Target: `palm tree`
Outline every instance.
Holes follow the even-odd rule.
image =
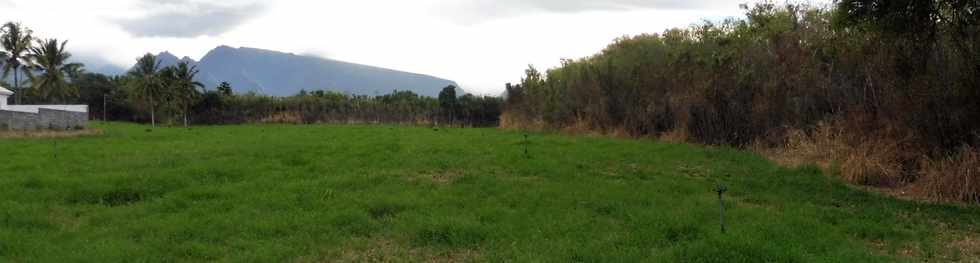
[[[159,86],[161,90],[156,94],[161,107],[165,110],[170,110],[176,114],[180,106],[177,96],[178,95],[174,90],[177,81],[176,79],[175,68],[172,66],[167,66],[158,71]]]
[[[69,96],[74,96],[78,94],[77,88],[69,84],[70,77],[80,72],[83,65],[78,63],[67,63],[72,55],[64,49],[68,41],[59,42],[56,38],[47,40],[37,40],[37,46],[31,48],[31,53],[29,57],[34,63],[32,70],[41,74],[37,76],[31,76],[31,80],[35,92],[43,98],[50,100],[59,99],[63,104]]]
[[[15,99],[16,103],[20,104],[23,93],[20,89],[20,84],[19,73],[23,72],[28,78],[32,78],[31,63],[29,59],[31,47],[32,35],[32,31],[22,26],[18,23],[8,22],[2,26],[3,33],[0,37],[0,45],[6,52],[1,56],[3,60],[2,71],[2,79],[6,79],[12,72],[14,76],[14,90],[16,93]]]
[[[69,52],[65,51],[66,41],[60,42],[56,39],[50,39],[46,40],[36,40],[38,45],[30,48],[31,54],[27,57],[35,62],[30,70],[40,72],[39,76],[30,76],[33,89],[41,97],[51,101],[54,98],[60,98],[63,105],[68,96],[77,96],[78,92],[77,88],[70,84],[68,80],[80,72],[83,65],[78,63],[67,63],[71,56]],[[69,129],[69,125],[66,121],[64,129]],[[57,148],[57,139],[54,143],[55,150]],[[54,157],[57,158],[57,151],[54,151]],[[62,109],[63,112],[68,109]]]
[[[160,69],[161,61],[158,61],[154,55],[148,53],[138,59],[136,67],[128,73],[132,76],[134,81],[130,82],[133,86],[134,90],[143,96],[150,108],[151,118],[151,123],[152,127],[156,127],[155,116],[155,110],[156,102],[155,98],[160,98],[159,94],[162,90],[162,82],[158,72]]]
[[[173,83],[172,83],[175,94],[175,98],[180,107],[183,116],[184,126],[188,128],[188,115],[190,110],[190,106],[201,96],[202,92],[205,88],[203,84],[194,80],[199,71],[196,66],[191,66],[186,62],[179,62],[173,69],[172,73]]]

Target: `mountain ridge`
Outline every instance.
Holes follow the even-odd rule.
[[[257,48],[221,45],[209,51],[198,61],[185,56],[180,57],[167,51],[160,52],[157,57],[163,67],[175,65],[180,62],[186,62],[198,68],[199,73],[196,79],[210,89],[223,82],[229,82],[237,93],[250,92],[275,96],[292,96],[302,91],[327,90],[356,95],[376,95],[389,94],[395,91],[410,91],[423,96],[436,97],[443,88],[450,85],[456,86],[458,95],[465,93],[455,81],[424,74],[402,71],[320,57],[296,54]]]

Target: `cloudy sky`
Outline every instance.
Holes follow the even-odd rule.
[[[528,64],[546,68],[556,66],[561,58],[579,58],[596,53],[618,36],[660,32],[671,27],[684,27],[704,19],[718,20],[742,15],[737,4],[756,0],[395,0],[320,1],[292,0],[263,1],[247,0],[107,0],[89,1],[67,0],[0,0],[0,21],[18,21],[33,29],[36,36],[68,39],[70,52],[91,68],[109,64],[128,68],[142,53],[168,51],[177,55],[199,59],[211,49],[220,45],[261,48],[323,57],[431,75],[455,80],[468,91],[483,94],[500,94],[505,82],[517,82]]]

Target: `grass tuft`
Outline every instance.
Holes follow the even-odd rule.
[[[453,248],[473,248],[483,242],[487,237],[487,233],[476,224],[456,221],[450,221],[446,222],[439,222],[432,225],[425,226],[416,233],[414,240],[417,245],[422,246],[443,246]]]

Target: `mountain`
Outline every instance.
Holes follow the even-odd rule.
[[[165,51],[166,52],[159,53],[156,57],[158,62],[161,63],[161,67],[163,67],[175,65],[180,62],[187,62],[191,65],[198,65],[198,62],[188,57],[179,58],[169,52]]]
[[[305,56],[253,48],[220,46],[208,52],[199,62],[187,57],[180,58],[168,52],[159,53],[158,58],[163,66],[174,65],[181,61],[185,61],[192,65],[196,65],[200,71],[197,78],[211,90],[222,82],[229,82],[237,93],[253,91],[257,93],[276,96],[288,96],[297,94],[301,90],[329,90],[358,95],[371,95],[388,94],[395,90],[411,91],[424,96],[437,96],[441,89],[449,85],[459,86],[453,81],[430,76],[310,56]],[[462,90],[458,89],[457,94],[464,94]]]

